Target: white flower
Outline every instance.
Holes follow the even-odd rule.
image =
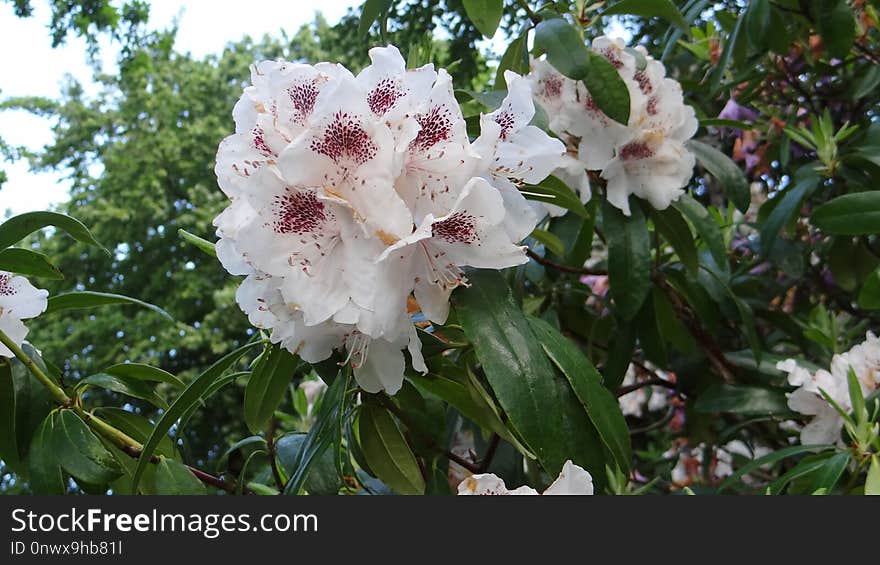
[[[653,412],[668,408],[668,389],[661,386],[652,385],[637,389],[618,398],[619,404],[624,415],[640,418],[645,414],[645,410]],[[635,364],[630,364],[625,374],[621,386],[628,386],[636,384],[639,380]],[[654,372],[657,376],[666,381],[674,381],[667,372],[658,369],[646,362],[646,367]]]
[[[22,320],[36,317],[47,309],[47,290],[37,289],[26,278],[4,271],[0,271],[0,330],[17,345],[21,345],[27,335],[28,331]],[[13,358],[12,352],[4,345],[0,343],[0,357]]]
[[[801,431],[800,437],[802,445],[841,443],[840,435],[844,424],[843,418],[831,404],[825,400],[820,391],[824,391],[843,410],[848,412],[853,408],[849,393],[848,374],[851,368],[858,379],[863,395],[869,394],[880,386],[880,340],[869,331],[864,342],[855,346],[847,352],[833,356],[830,371],[820,369],[813,374],[808,370],[798,365],[794,359],[777,362],[776,368],[788,373],[788,383],[799,388],[788,395],[788,406],[794,411],[814,417]]]
[[[594,495],[594,489],[591,475],[584,469],[568,460],[564,465],[558,478],[544,491],[542,495]],[[522,486],[509,491],[502,479],[493,474],[475,474],[465,479],[458,487],[458,495],[539,495],[537,491],[527,486]]]
[[[530,124],[535,112],[530,86],[526,79],[510,71],[505,71],[505,79],[508,86],[508,93],[499,108],[491,113],[480,116],[481,136],[473,143],[473,150],[481,159],[477,171],[499,190],[504,200],[505,211],[504,226],[512,242],[519,242],[532,232],[539,218],[532,203],[526,200],[517,187],[526,184],[537,184],[562,165],[565,147],[561,141],[550,137],[541,129]]]
[[[680,196],[692,175],[695,158],[684,146],[684,142],[695,134],[698,124],[692,107],[684,104],[681,88],[677,81],[666,77],[663,64],[649,56],[644,48],[638,47],[633,51],[627,50],[623,41],[602,36],[593,41],[591,49],[615,65],[630,94],[630,117],[626,125],[615,122],[602,112],[584,84],[565,78],[543,60],[533,60],[530,79],[536,100],[550,116],[550,128],[570,147],[577,147],[578,160],[586,170],[601,171],[601,177],[607,181],[606,193],[608,200],[626,214],[630,214],[628,199],[631,194],[647,200],[654,208],[664,209]],[[590,194],[578,186],[572,186],[584,196]]]

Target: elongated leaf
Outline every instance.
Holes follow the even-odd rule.
[[[696,231],[709,250],[718,265],[723,268],[727,266],[728,262],[722,234],[719,226],[710,213],[698,202],[686,193],[680,197],[679,201],[674,204],[675,208],[685,216],[693,225]]]
[[[203,393],[230,367],[251,349],[263,343],[261,341],[247,344],[236,349],[224,356],[196,378],[176,399],[156,423],[149,438],[145,444],[138,460],[138,464],[132,479],[132,494],[137,493],[137,488],[143,473],[158,445],[177,420],[193,405],[200,401]]]
[[[7,359],[0,357],[0,457],[11,469],[17,469],[19,461],[19,453],[17,441],[16,410],[16,388],[13,380],[11,364]]]
[[[674,206],[661,211],[657,210],[652,211],[651,216],[655,227],[659,232],[673,248],[681,261],[693,276],[697,274],[699,266],[699,261],[693,235],[686,221]]]
[[[531,327],[551,361],[564,374],[578,399],[584,407],[593,425],[596,429],[604,444],[612,454],[620,470],[625,474],[630,470],[631,450],[629,431],[623,414],[616,398],[602,383],[602,377],[587,357],[569,340],[548,323],[538,318],[528,317]]]
[[[0,271],[6,271],[28,276],[39,277],[56,280],[60,280],[64,278],[63,274],[54,266],[44,254],[26,249],[14,248],[0,250]]]
[[[0,430],[0,456],[12,470],[24,471],[25,463],[34,432],[42,423],[45,418],[56,405],[50,393],[33,375],[29,369],[17,358],[6,359],[0,358]],[[22,350],[37,366],[45,371],[46,367],[41,357],[29,343],[23,343]]]
[[[571,79],[583,81],[597,106],[610,118],[623,124],[628,124],[630,108],[630,95],[625,83],[613,65],[603,57],[588,49],[576,29],[561,18],[555,18],[542,21],[536,27],[534,43],[535,50],[546,53],[548,61],[560,72]]]
[[[871,455],[871,460],[867,474],[864,492],[867,495],[880,495],[880,458],[877,454]]]
[[[370,467],[381,481],[400,494],[423,494],[425,489],[425,483],[417,462],[404,437],[390,413],[382,407],[371,405],[365,405],[361,408],[358,420],[358,428],[361,450]]]
[[[208,492],[204,484],[183,464],[175,460],[161,457],[155,466],[155,470],[151,477],[150,492],[160,495],[204,495]]]
[[[500,59],[493,84],[495,89],[507,89],[506,81],[504,77],[504,70],[510,70],[522,75],[526,75],[529,71],[528,48],[527,42],[528,36],[528,30],[511,42]]]
[[[819,185],[819,176],[809,167],[803,167],[795,174],[794,185],[786,190],[781,199],[764,222],[760,232],[760,240],[762,255],[769,256],[779,233],[799,208],[802,201],[813,193]]]
[[[779,494],[790,483],[808,475],[812,474],[823,467],[826,463],[835,454],[832,452],[826,452],[807,456],[802,459],[792,468],[772,482],[768,488],[771,494]]]
[[[820,229],[828,233],[843,235],[867,235],[880,233],[880,190],[876,190],[844,195],[836,198],[816,209],[811,216],[811,222]]]
[[[739,468],[722,482],[718,489],[721,492],[735,483],[743,476],[765,465],[772,465],[786,458],[803,453],[833,448],[835,446],[822,444],[815,445],[797,445],[784,448],[754,460],[744,465]]]
[[[542,244],[543,244],[545,248],[558,257],[564,258],[566,254],[565,244],[554,234],[538,228],[537,228],[529,235]]]
[[[245,391],[244,404],[244,412],[245,420],[249,428],[253,433],[257,433],[265,428],[285,394],[289,384],[299,364],[299,360],[286,350],[277,345],[272,345],[264,352],[249,378]]]
[[[181,237],[188,243],[193,245],[207,254],[213,257],[217,257],[215,244],[207,240],[189,232],[183,229],[179,229],[178,232]]]
[[[169,320],[174,320],[168,313],[159,307],[137,299],[117,294],[89,291],[78,291],[51,296],[48,301],[47,314],[66,310],[87,309],[109,305],[124,305],[128,304],[140,306],[158,313]]]
[[[180,379],[164,370],[149,365],[136,363],[121,363],[105,368],[102,372],[110,375],[154,382],[163,382],[172,385],[177,388],[185,388],[184,384]]]
[[[48,226],[54,226],[64,231],[78,241],[100,248],[109,255],[109,251],[99,244],[91,234],[86,226],[74,218],[58,213],[42,212],[31,212],[14,216],[0,225],[0,249],[3,249],[23,239],[32,233]]]
[[[686,147],[694,153],[699,163],[721,183],[730,199],[739,211],[745,213],[751,204],[751,196],[748,182],[741,168],[722,152],[707,144],[692,139],[686,143]]]
[[[362,6],[358,29],[358,35],[362,37],[366,35],[372,25],[383,13],[387,11],[393,0],[366,0]]]
[[[152,387],[143,381],[123,376],[117,376],[100,373],[86,377],[77,384],[77,390],[82,390],[89,386],[97,387],[147,401],[155,406],[163,409],[167,409],[167,404],[156,392]]]
[[[639,206],[631,206],[631,216],[625,216],[615,207],[606,201],[603,204],[603,225],[608,245],[608,267],[610,290],[617,312],[626,320],[630,320],[637,314],[645,300],[651,287],[650,272],[650,239],[647,224]]]
[[[815,20],[819,33],[822,37],[823,43],[829,57],[844,58],[852,48],[856,35],[856,24],[854,12],[846,0],[815,0],[811,3],[815,16]]]
[[[59,495],[64,494],[66,490],[62,471],[53,442],[55,413],[46,417],[37,429],[31,442],[28,456],[29,480],[31,490],[36,494]]]
[[[709,88],[709,92],[712,96],[719,91],[724,75],[737,44],[743,25],[744,17],[740,15],[734,28],[725,41],[723,50],[716,66],[710,74],[708,80]]]
[[[105,485],[123,474],[120,465],[114,457],[104,446],[100,439],[92,432],[78,415],[68,409],[53,414],[53,420],[51,428],[51,445],[62,467],[75,478],[91,485]]]
[[[826,492],[830,492],[837,484],[844,471],[847,467],[850,461],[850,452],[842,452],[834,455],[828,459],[815,476],[809,489],[810,492],[814,492],[823,488]]]
[[[671,0],[622,0],[613,4],[608,8],[602,12],[601,16],[618,15],[631,15],[640,16],[648,18],[653,17],[659,17],[665,19],[686,33],[689,32],[688,25],[681,13]]]
[[[604,486],[604,456],[601,449],[597,450],[601,440],[568,382],[557,374],[526,319],[517,305],[501,274],[496,271],[481,270],[469,274],[471,288],[458,290],[453,296],[462,325],[475,350],[487,379],[510,423],[551,476],[557,474],[568,458],[590,471],[599,488]]]
[[[549,176],[538,185],[525,185],[521,189],[527,199],[548,203],[564,208],[586,219],[591,217],[590,213],[588,212],[576,193],[561,180],[553,176]]]
[[[123,432],[130,437],[141,443],[146,442],[152,432],[154,425],[150,420],[143,416],[120,408],[112,407],[99,407],[94,410],[95,414],[109,424]],[[170,458],[178,457],[177,450],[170,436],[165,435],[156,447],[155,454]]]
[[[716,384],[700,394],[695,403],[694,407],[697,412],[706,413],[712,413],[719,412],[746,415],[770,414],[783,415],[790,412],[784,390],[754,386],[722,384]]]
[[[500,22],[503,10],[503,0],[461,0],[466,13],[475,26],[485,37],[490,38],[494,36]]]

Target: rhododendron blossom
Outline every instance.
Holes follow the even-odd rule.
[[[849,392],[848,375],[851,369],[858,380],[863,395],[868,395],[880,386],[880,340],[869,331],[864,342],[841,354],[833,355],[830,371],[820,369],[814,373],[798,364],[796,360],[790,359],[777,363],[777,369],[788,373],[788,383],[799,388],[788,395],[788,406],[794,411],[814,417],[801,431],[800,436],[801,443],[805,445],[842,443],[840,436],[844,423],[843,418],[833,405],[827,401],[820,391],[824,391],[842,410],[849,412],[853,407]]]
[[[34,318],[46,310],[48,293],[46,290],[38,289],[31,284],[26,278],[4,271],[0,271],[0,331],[10,338],[15,344],[21,346],[29,330],[21,320]],[[13,358],[12,350],[0,343],[0,357]]]
[[[589,472],[568,460],[563,466],[559,476],[555,480],[541,495],[594,495],[594,488],[592,478]],[[536,490],[528,486],[522,486],[512,490],[508,490],[502,478],[490,473],[488,474],[476,474],[466,478],[458,485],[458,495],[539,495]]]
[[[534,60],[529,78],[535,99],[549,115],[549,128],[562,139],[584,169],[598,172],[607,183],[606,196],[610,203],[629,215],[629,195],[646,199],[656,209],[665,209],[681,195],[693,172],[695,157],[683,144],[696,133],[698,125],[693,108],[684,104],[681,87],[677,81],[667,77],[664,65],[649,56],[642,46],[627,50],[622,41],[601,36],[593,41],[591,49],[615,65],[630,94],[630,116],[626,125],[616,122],[602,112],[584,84],[565,77],[544,60]],[[589,198],[589,191],[584,189],[580,180],[568,184],[584,198]]]
[[[220,143],[216,169],[219,185],[232,202],[216,219],[218,256],[229,273],[246,276],[236,299],[254,326],[270,332],[270,338],[309,363],[326,359],[336,350],[350,363],[359,385],[366,391],[395,393],[402,385],[407,350],[414,370],[426,372],[418,336],[410,315],[414,302],[427,320],[445,323],[451,290],[466,283],[462,267],[501,269],[527,262],[524,248],[517,244],[535,228],[537,217],[517,187],[540,181],[563,162],[564,146],[530,123],[535,110],[526,80],[512,73],[507,75],[510,92],[497,111],[482,117],[480,139],[470,142],[449,74],[430,65],[408,70],[397,48],[391,47],[370,49],[371,64],[356,76],[340,65],[263,62],[252,67],[252,81],[235,108],[236,133]]]

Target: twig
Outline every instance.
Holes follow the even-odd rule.
[[[266,431],[267,454],[273,479],[279,492],[283,492],[285,485],[280,475],[277,464],[276,457],[276,447],[274,435],[277,427],[277,421],[273,416],[270,420],[268,428]]]
[[[537,262],[542,265],[559,271],[577,274],[597,276],[607,275],[607,271],[594,269],[580,268],[554,262],[539,255],[530,249],[527,249],[526,252],[528,256]]]
[[[676,384],[657,377],[652,377],[652,378],[629,385],[620,387],[617,391],[615,396],[620,397],[632,392],[648,386],[660,386],[674,390],[676,389]]]
[[[486,452],[478,467],[478,473],[485,473],[491,464],[500,442],[500,436],[496,433],[493,434]]]

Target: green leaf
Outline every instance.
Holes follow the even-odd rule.
[[[103,420],[132,438],[141,443],[146,442],[152,432],[154,425],[150,420],[143,416],[118,407],[99,407],[93,411]],[[173,458],[177,457],[177,450],[170,436],[165,435],[156,448],[155,453],[163,457]]]
[[[745,213],[749,208],[751,201],[751,196],[748,182],[741,168],[722,152],[711,146],[696,140],[690,139],[685,146],[694,153],[699,163],[717,179],[722,183],[728,196],[739,211]]]
[[[559,237],[549,232],[538,228],[535,228],[530,236],[545,246],[545,248],[560,258],[564,258],[566,254],[565,246]]]
[[[693,234],[679,211],[674,207],[670,207],[664,210],[652,210],[651,215],[655,228],[673,248],[684,266],[688,269],[692,276],[696,276],[699,268],[699,261]]]
[[[507,90],[506,82],[504,75],[504,70],[510,70],[524,76],[529,72],[528,48],[527,44],[528,34],[527,30],[511,42],[500,59],[493,84],[495,89]]]
[[[187,242],[191,244],[210,256],[215,257],[217,256],[216,251],[215,244],[209,241],[187,231],[182,228],[178,230],[179,235]]]
[[[170,320],[174,320],[168,313],[159,307],[137,299],[117,294],[88,291],[79,291],[60,294],[48,298],[48,306],[45,313],[47,314],[66,310],[87,309],[108,305],[129,304],[136,305],[153,311]]]
[[[845,58],[853,47],[856,34],[856,27],[855,16],[852,9],[846,0],[815,0],[812,4],[817,30],[822,38],[824,46],[829,58]]]
[[[690,32],[689,31],[688,25],[681,13],[671,0],[622,0],[613,4],[608,8],[602,12],[601,16],[606,16],[618,14],[625,15],[634,15],[648,18],[653,17],[659,17],[665,19],[686,33]]]
[[[51,428],[51,446],[63,469],[76,479],[92,485],[104,485],[122,476],[122,469],[114,457],[104,446],[100,439],[92,432],[78,415],[68,409],[53,413],[53,420]]]
[[[620,470],[624,473],[628,473],[632,456],[629,432],[626,421],[616,398],[602,383],[602,377],[587,357],[569,340],[548,323],[538,318],[529,317],[529,323],[545,352],[556,367],[564,374],[578,399],[584,407],[588,415],[604,444],[612,454]]]
[[[163,409],[167,409],[167,403],[157,394],[153,388],[142,381],[125,377],[121,377],[99,373],[97,374],[88,376],[77,383],[76,389],[81,391],[90,386],[98,387],[111,391],[147,401],[159,408]]]
[[[157,463],[148,488],[150,492],[159,495],[204,495],[208,493],[204,484],[184,465],[178,461],[164,457],[160,457]]]
[[[245,422],[253,433],[258,433],[265,428],[286,393],[289,384],[299,364],[298,359],[286,350],[277,345],[272,345],[266,349],[260,358],[249,379],[245,390],[244,405]]]
[[[630,320],[638,313],[647,296],[651,286],[650,270],[651,265],[649,232],[645,218],[639,206],[631,206],[631,216],[626,216],[606,200],[602,206],[603,225],[608,245],[608,267],[610,291],[617,311],[625,320]]]
[[[766,257],[771,251],[779,233],[799,208],[803,200],[808,197],[818,188],[820,179],[811,166],[805,166],[797,171],[794,178],[794,186],[788,188],[782,196],[776,198],[781,198],[764,222],[760,232],[760,240],[762,255]]]
[[[358,433],[362,452],[369,466],[379,479],[400,494],[424,494],[425,483],[415,457],[391,414],[381,407],[368,404],[361,407],[358,422]]]
[[[771,6],[769,0],[751,0],[745,14],[745,23],[747,36],[752,46],[759,49],[765,46],[769,40],[771,21]]]
[[[463,0],[462,3],[466,13],[477,29],[487,38],[492,38],[495,34],[501,19],[503,11],[503,0]]]
[[[811,217],[811,222],[820,229],[828,233],[840,235],[867,235],[880,233],[880,190],[849,194],[838,197],[815,209]]]
[[[362,6],[361,11],[361,15],[358,27],[358,36],[365,37],[373,23],[384,13],[391,7],[392,0],[366,0]]]
[[[28,276],[41,277],[56,280],[60,280],[64,278],[63,274],[51,263],[46,255],[26,249],[14,248],[8,248],[0,251],[0,270]]]
[[[814,478],[808,491],[813,492],[820,489],[825,489],[826,492],[830,492],[836,485],[850,461],[850,453],[846,451],[835,454],[826,460]]]
[[[137,488],[144,471],[157,447],[177,420],[194,405],[200,402],[203,394],[222,374],[248,351],[263,342],[255,342],[247,344],[236,349],[224,356],[196,378],[175,400],[156,423],[148,439],[145,444],[138,460],[138,464],[132,479],[132,494],[137,493]]]
[[[733,53],[736,47],[744,20],[744,16],[740,16],[733,30],[727,38],[721,55],[716,66],[710,74],[708,79],[709,89],[709,94],[714,95],[720,89],[721,83]]]
[[[601,449],[596,449],[601,440],[567,381],[557,374],[513,296],[501,273],[488,270],[469,272],[470,288],[457,290],[453,297],[462,327],[473,345],[489,384],[511,425],[551,476],[557,474],[567,459],[589,470],[600,489],[604,486],[604,456]]]
[[[53,442],[54,430],[53,428],[56,414],[51,414],[45,418],[36,431],[31,441],[28,458],[29,476],[29,483],[32,491],[36,494],[61,495],[66,492],[64,478]]]
[[[706,208],[688,194],[684,194],[674,205],[675,209],[682,213],[691,223],[702,240],[709,250],[716,263],[723,269],[728,265],[727,255],[722,233],[718,224]]]
[[[714,384],[698,396],[694,406],[695,411],[702,413],[727,413],[743,415],[761,415],[766,414],[785,415],[790,413],[784,391],[780,389],[774,389],[756,386],[723,384]]]
[[[880,309],[880,267],[870,274],[864,283],[858,296],[858,303],[860,308],[868,310],[873,310]]]
[[[525,185],[521,189],[527,199],[555,205],[571,211],[585,219],[592,217],[575,192],[565,183],[554,176],[550,176],[537,185]]]
[[[0,357],[0,459],[13,469],[17,468],[19,461],[19,453],[17,441],[16,410],[16,388],[13,380],[11,363],[7,359]]]
[[[570,78],[583,81],[595,103],[608,117],[625,125],[629,123],[630,97],[626,84],[613,65],[606,59],[587,48],[582,38],[576,29],[561,18],[555,18],[542,21],[536,27],[534,43],[535,52],[546,52],[548,61],[561,73]]]
[[[786,485],[801,478],[812,474],[823,467],[830,458],[834,456],[834,452],[826,452],[807,456],[802,459],[792,468],[772,482],[768,488],[771,494],[780,494]]]
[[[867,495],[880,495],[880,458],[877,454],[871,455],[871,460],[867,474],[864,492]]]
[[[784,448],[749,462],[739,468],[722,482],[718,489],[721,492],[735,483],[743,476],[754,470],[766,465],[772,465],[786,458],[803,453],[834,448],[833,445],[816,444],[818,445],[797,445]]]
[[[14,216],[0,225],[0,249],[3,249],[23,239],[32,233],[48,226],[54,226],[64,231],[76,240],[99,248],[109,255],[111,253],[98,243],[84,224],[69,216],[52,212],[30,212]]]
[[[133,379],[155,382],[163,382],[181,389],[185,387],[184,383],[180,379],[164,370],[149,365],[136,363],[120,363],[106,368],[101,372],[111,375]]]
[[[322,452],[311,465],[303,486],[310,495],[336,495],[342,486],[342,482],[337,472],[335,465],[333,449],[332,446]],[[277,460],[285,475],[291,475],[295,473],[298,458],[300,457],[308,435],[304,433],[292,433],[279,438],[276,443]]]
[[[0,357],[0,426],[0,458],[14,471],[24,471],[25,462],[33,434],[50,412],[56,405],[50,393],[33,375],[29,369],[17,358],[6,359]],[[41,357],[29,343],[23,343],[22,350],[37,366],[45,371],[46,367]]]

